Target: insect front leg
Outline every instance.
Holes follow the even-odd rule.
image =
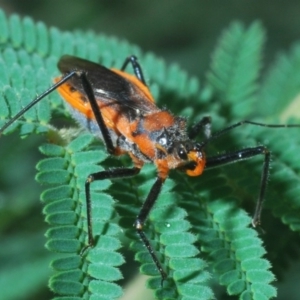
[[[92,182],[107,179],[111,179],[131,177],[138,174],[140,172],[140,168],[136,167],[132,167],[134,168],[120,168],[109,170],[99,172],[91,174],[87,177],[85,184],[86,204],[87,217],[88,233],[88,244],[82,249],[81,254],[82,255],[83,255],[85,251],[89,248],[93,247],[95,245],[95,241],[93,233],[92,220],[92,206],[91,202],[92,202],[90,190],[90,186]]]
[[[264,161],[261,174],[261,178],[260,185],[259,194],[257,199],[255,211],[253,216],[252,223],[253,227],[260,225],[261,221],[261,213],[265,196],[268,177],[270,166],[270,160],[271,156],[270,152],[266,147],[262,146],[259,146],[251,148],[246,148],[241,150],[212,157],[207,157],[206,168],[210,168],[217,167],[228,164],[238,162],[244,160],[249,159],[257,155],[264,155]]]
[[[197,123],[193,125],[190,129],[188,133],[189,138],[191,139],[195,139],[197,135],[198,135],[200,131],[203,131],[205,136],[207,139],[210,138],[211,134],[211,124],[212,122],[211,117],[207,116],[205,116]]]

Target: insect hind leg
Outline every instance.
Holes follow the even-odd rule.
[[[14,122],[22,116],[29,110],[34,106],[48,95],[58,88],[60,86],[67,82],[70,78],[76,75],[76,71],[73,71],[66,75],[60,80],[44,92],[38,96],[23,108],[15,115],[0,128],[0,137],[4,131]]]

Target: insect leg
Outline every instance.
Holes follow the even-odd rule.
[[[104,122],[103,118],[96,101],[92,87],[89,81],[85,72],[83,71],[72,71],[65,76],[59,81],[43,93],[36,98],[26,106],[3,126],[0,130],[0,137],[6,128],[7,128],[15,121],[36,104],[60,86],[69,80],[72,76],[79,76],[82,82],[83,88],[87,96],[94,114],[95,118],[103,137],[107,150],[111,154],[115,154],[115,148],[112,142],[111,136]]]
[[[132,55],[128,57],[127,57],[121,69],[123,71],[124,71],[128,64],[131,63],[134,72],[136,76],[143,84],[147,86],[146,82],[145,81],[142,69],[140,65],[136,56]]]
[[[135,167],[133,168],[126,168],[114,169],[91,174],[88,177],[85,184],[86,201],[87,213],[88,237],[88,244],[81,250],[81,255],[83,255],[87,249],[93,247],[95,244],[92,225],[92,212],[91,201],[90,186],[92,182],[100,180],[120,178],[129,177],[136,175],[140,172],[140,168]],[[162,283],[167,277],[167,276],[162,267],[150,243],[143,230],[143,225],[149,214],[160,192],[164,179],[158,177],[155,182],[148,195],[146,200],[143,205],[134,223],[136,229],[138,234],[146,247],[162,277]]]
[[[151,210],[157,199],[160,192],[165,179],[160,177],[157,177],[155,182],[150,191],[137,217],[135,221],[134,225],[138,234],[143,242],[152,258],[152,259],[161,275],[162,281],[163,285],[163,281],[167,278],[167,275],[163,269],[161,264],[152,247],[149,240],[145,234],[143,230],[143,226]]]
[[[118,178],[131,177],[138,174],[140,172],[140,168],[134,167],[132,168],[118,168],[99,172],[91,174],[87,177],[85,184],[86,204],[87,214],[88,236],[88,245],[87,245],[82,249],[81,254],[82,255],[83,255],[85,251],[89,248],[93,247],[95,244],[94,235],[93,237],[92,218],[92,212],[91,199],[90,186],[92,182],[107,179],[113,179]]]
[[[254,214],[253,216],[252,223],[253,227],[255,227],[261,223],[261,213],[263,205],[266,189],[268,177],[270,166],[270,152],[266,147],[262,146],[256,146],[258,147],[247,148],[237,151],[230,153],[228,153],[207,158],[206,167],[207,169],[237,162],[248,159],[260,154],[264,155],[264,161],[262,169],[260,185],[259,193]]]
[[[203,131],[207,139],[208,138],[211,136],[211,117],[207,116],[205,116],[197,123],[193,125],[190,129],[188,133],[188,135],[190,139],[194,139],[199,133],[201,131]]]
[[[32,101],[26,106],[22,109],[6,123],[4,124],[2,128],[0,128],[0,137],[6,128],[7,128],[14,122],[18,119],[26,112],[30,109],[45,97],[48,95],[60,86],[66,82],[72,77],[75,75],[76,75],[76,71],[72,71],[74,72],[71,72],[65,76],[59,81],[52,86],[47,90],[41,94]]]

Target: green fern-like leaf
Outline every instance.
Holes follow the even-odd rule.
[[[298,103],[297,98],[299,94],[300,82],[300,78],[298,73],[300,61],[300,45],[296,44],[291,50],[290,53],[278,55],[275,63],[269,71],[262,88],[260,97],[265,100],[258,103],[261,114],[269,117],[276,117],[280,116],[280,119],[286,121],[289,117],[294,116],[299,117]],[[296,103],[292,103],[296,101]]]
[[[235,22],[224,33],[214,54],[211,68],[207,76],[209,82],[217,96],[217,100],[221,102],[220,104],[221,108],[220,113],[224,115],[224,109],[227,116],[243,118],[250,111],[253,104],[255,93],[258,87],[257,82],[261,66],[261,55],[264,38],[264,31],[260,23],[256,22],[246,29],[242,24]]]
[[[64,147],[51,144],[47,144],[41,147],[42,153],[50,157],[39,162],[37,180],[41,183],[55,186],[45,191],[41,197],[45,205],[44,212],[46,216],[46,221],[53,227],[46,232],[48,240],[46,247],[54,252],[65,253],[69,256],[52,261],[52,266],[58,273],[49,282],[50,287],[56,294],[69,295],[76,295],[83,298],[88,298],[88,294],[91,293],[100,298],[107,299],[117,299],[122,293],[120,287],[113,283],[123,277],[116,267],[123,263],[122,256],[116,251],[121,246],[116,236],[120,230],[116,224],[110,224],[110,220],[114,217],[113,200],[110,196],[101,192],[109,187],[109,181],[103,181],[92,187],[92,196],[95,201],[93,207],[93,225],[96,231],[101,236],[96,246],[88,252],[84,261],[80,258],[79,253],[86,243],[85,237],[86,227],[86,218],[85,197],[82,184],[90,173],[101,169],[95,166],[107,156],[100,150],[87,150],[93,139],[91,135],[81,135]],[[86,282],[83,280],[85,271],[95,279]],[[100,288],[103,284],[104,288]]]
[[[267,299],[275,297],[277,292],[268,284],[274,280],[274,275],[269,271],[270,267],[270,263],[261,257],[264,252],[261,246],[261,242],[257,237],[257,233],[255,230],[248,228],[250,219],[244,212],[238,210],[228,200],[226,203],[214,202],[208,204],[208,211],[211,215],[212,222],[214,223],[206,236],[206,240],[203,244],[204,251],[208,250],[215,271],[220,274],[220,283],[227,286],[228,295],[237,295],[241,294],[241,298],[247,297],[255,299],[258,294],[264,294]],[[215,245],[217,242],[220,243],[221,248],[211,247],[210,244]]]

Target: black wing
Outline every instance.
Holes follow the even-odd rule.
[[[141,98],[136,92],[136,88],[130,81],[107,68],[101,65],[87,60],[72,56],[65,55],[59,60],[58,65],[59,70],[64,74],[70,73],[70,72],[75,70],[82,71],[86,71],[87,78],[92,86],[96,98],[100,98],[105,102],[110,103],[113,105],[117,105],[121,111],[125,109],[132,109],[131,115],[136,113],[136,111],[147,113],[157,109],[154,103],[146,99]],[[80,78],[74,75],[70,81],[73,87],[84,94],[84,92]]]

